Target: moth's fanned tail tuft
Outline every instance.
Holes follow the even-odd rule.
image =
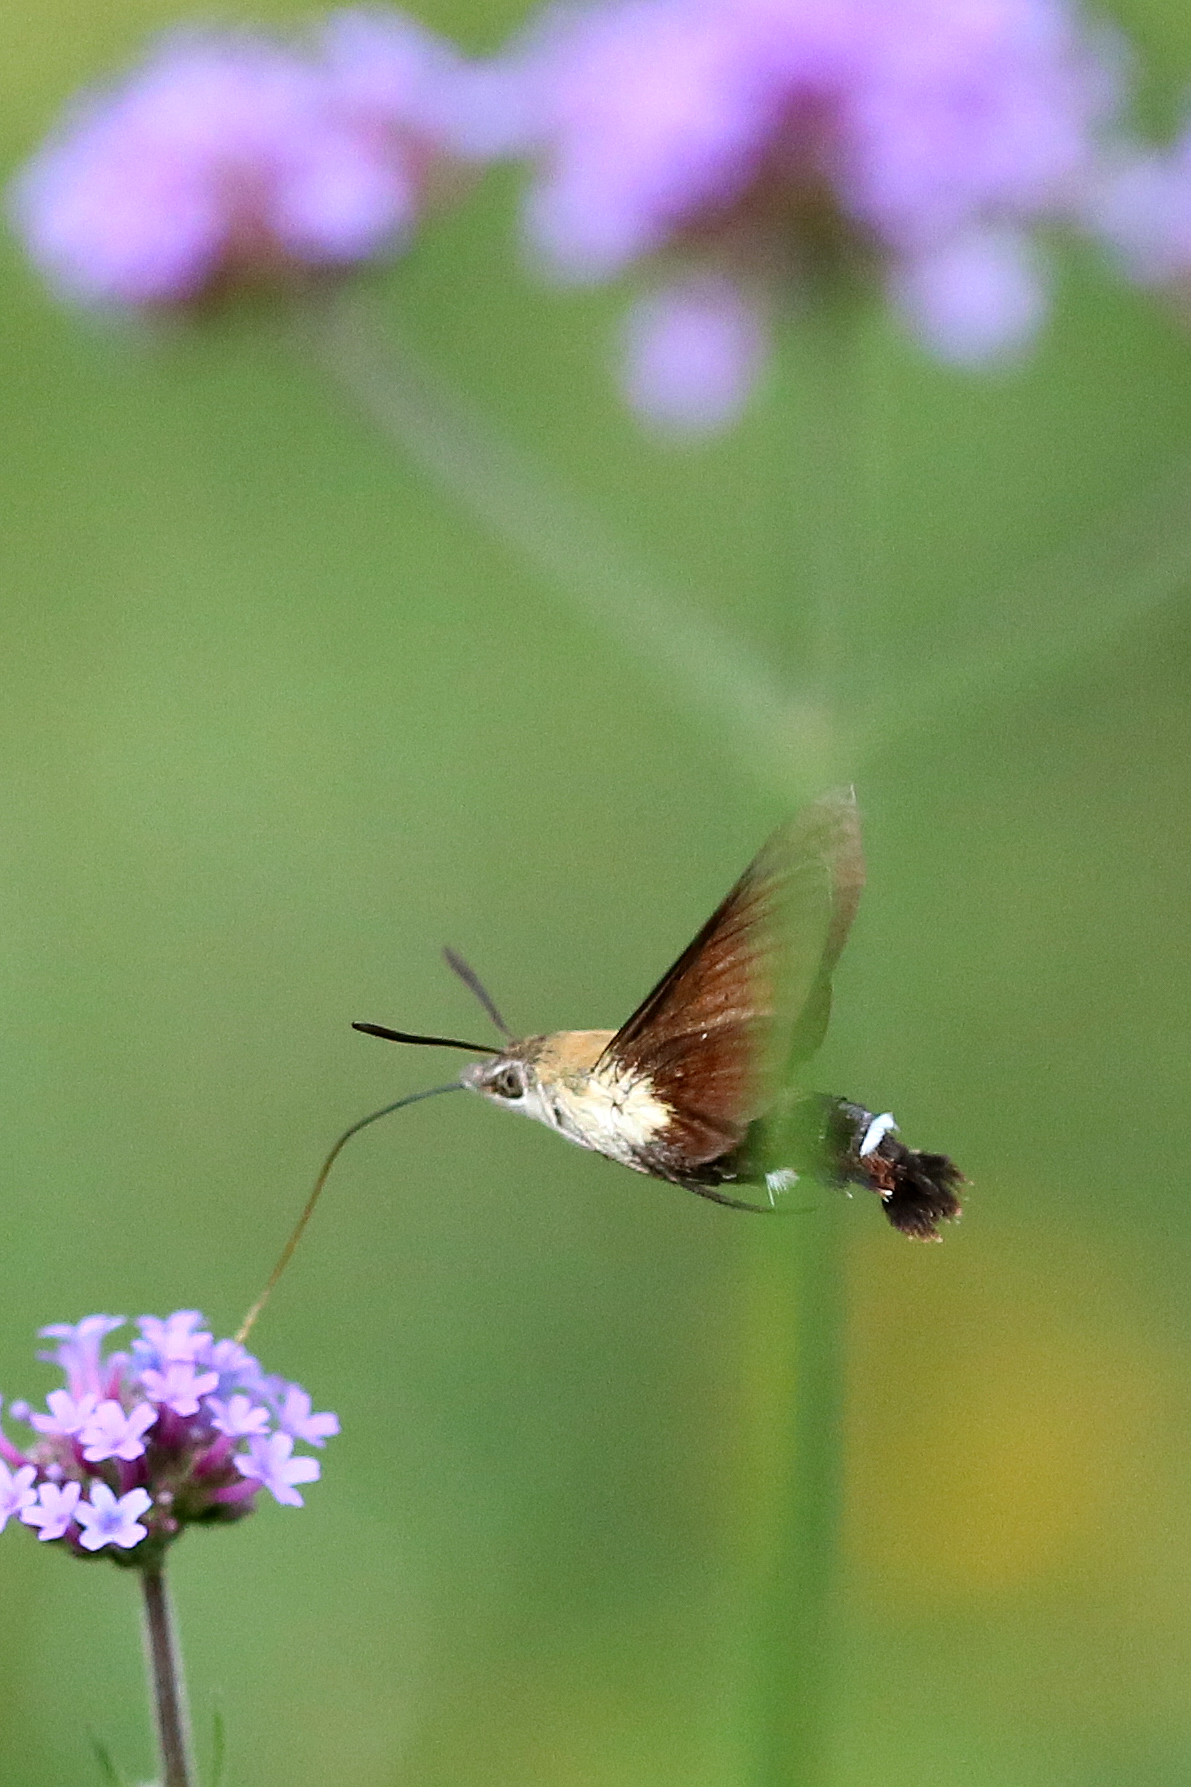
[[[882,1163],[892,1181],[890,1188],[881,1191],[886,1216],[894,1227],[909,1238],[924,1241],[940,1241],[939,1223],[953,1221],[961,1215],[962,1207],[958,1193],[965,1180],[956,1165],[945,1155],[910,1150],[895,1144]]]

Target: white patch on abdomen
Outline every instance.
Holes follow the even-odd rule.
[[[887,1112],[873,1117],[868,1125],[858,1151],[860,1158],[866,1158],[877,1150],[885,1135],[897,1129],[897,1125],[892,1114]]]

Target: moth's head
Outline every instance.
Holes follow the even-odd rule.
[[[526,1110],[534,1101],[538,1085],[536,1069],[542,1038],[530,1038],[508,1044],[505,1048],[464,1069],[461,1079],[465,1086],[479,1092],[496,1104]]]

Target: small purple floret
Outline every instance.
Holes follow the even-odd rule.
[[[66,1389],[50,1392],[47,1398],[48,1414],[32,1412],[28,1415],[29,1422],[38,1432],[68,1436],[77,1435],[92,1417],[96,1409],[98,1397],[89,1391],[76,1399]]]
[[[942,246],[906,259],[891,269],[888,288],[908,327],[937,359],[958,365],[978,366],[1007,358],[1033,340],[1047,308],[1046,275],[1031,238],[1022,233],[988,228],[953,237]]]
[[[136,1320],[141,1336],[133,1342],[133,1352],[142,1364],[159,1370],[173,1363],[192,1364],[212,1343],[212,1333],[198,1329],[203,1319],[200,1311],[182,1310],[164,1319],[144,1315]]]
[[[317,1460],[302,1456],[292,1457],[294,1441],[288,1434],[278,1433],[265,1438],[251,1438],[247,1455],[236,1455],[235,1465],[245,1478],[258,1479],[282,1504],[304,1506],[303,1499],[294,1486],[299,1483],[315,1481],[320,1476],[321,1468]]]
[[[734,421],[743,409],[766,358],[768,342],[767,318],[759,305],[733,280],[720,275],[693,276],[642,297],[629,311],[625,336],[624,384],[630,403],[642,416],[670,430],[696,435],[710,432]]]
[[[1168,287],[1185,293],[1191,276],[1191,128],[1187,128],[1169,147],[1153,149],[1131,146],[1107,172],[1089,206],[1089,220],[1096,234],[1107,244],[1129,277],[1144,285]]]
[[[254,1404],[248,1395],[236,1394],[226,1401],[211,1395],[208,1405],[211,1411],[212,1424],[217,1431],[231,1438],[238,1438],[263,1435],[268,1432],[270,1416],[266,1408]]]
[[[24,1506],[18,1516],[27,1525],[40,1529],[37,1536],[44,1542],[62,1538],[72,1523],[82,1487],[76,1480],[58,1484],[48,1480],[40,1483],[37,1489],[37,1500]]]
[[[109,1399],[100,1403],[80,1431],[79,1436],[83,1459],[94,1464],[112,1458],[131,1461],[142,1456],[146,1449],[143,1437],[157,1420],[157,1411],[147,1402],[139,1402],[127,1414],[119,1402]]]
[[[215,1342],[205,1350],[197,1362],[205,1371],[214,1371],[219,1379],[215,1395],[225,1400],[238,1390],[255,1397],[260,1393],[264,1381],[260,1362],[239,1343],[230,1339]]]
[[[66,1373],[68,1390],[75,1398],[91,1392],[98,1398],[104,1390],[99,1361],[102,1342],[108,1334],[123,1325],[125,1318],[99,1314],[85,1318],[77,1325],[53,1324],[40,1330],[41,1337],[56,1339],[59,1343],[55,1349],[37,1355],[49,1362],[59,1364]]]
[[[338,1418],[333,1412],[311,1414],[312,1403],[309,1394],[296,1385],[288,1385],[278,1417],[278,1425],[283,1433],[321,1448],[328,1437],[336,1436],[340,1430]]]
[[[196,1414],[202,1397],[218,1389],[220,1375],[215,1372],[197,1374],[194,1364],[176,1361],[168,1364],[164,1372],[149,1367],[141,1371],[141,1382],[145,1392],[152,1402],[171,1409],[178,1415],[189,1416]]]
[[[33,1504],[37,1499],[37,1492],[33,1485],[36,1474],[36,1467],[32,1465],[22,1466],[13,1473],[5,1463],[0,1462],[0,1533],[4,1530],[8,1520]]]
[[[104,1482],[95,1482],[89,1501],[79,1501],[75,1509],[75,1518],[81,1529],[79,1543],[86,1551],[96,1551],[108,1545],[129,1549],[148,1536],[148,1529],[138,1518],[151,1507],[151,1498],[143,1488],[136,1488],[118,1498]]]

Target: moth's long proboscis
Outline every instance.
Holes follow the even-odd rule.
[[[464,1089],[462,1081],[454,1081],[449,1084],[410,1094],[381,1108],[356,1121],[337,1138],[325,1160],[299,1217],[261,1293],[247,1313],[235,1337],[237,1343],[242,1344],[264,1308],[291,1258],[311,1217],[337,1157],[348,1141],[361,1130],[379,1119],[400,1109],[433,1096]]]

